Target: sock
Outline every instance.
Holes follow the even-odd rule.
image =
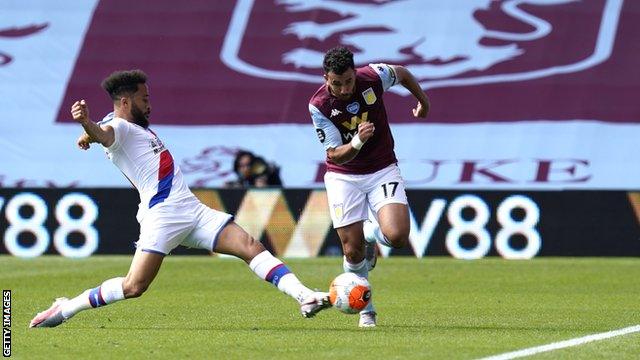
[[[355,264],[349,263],[345,257],[343,257],[343,270],[346,272],[350,272],[355,273],[364,278],[368,279],[368,273],[369,273],[367,261],[368,260],[364,259],[359,263]],[[368,304],[360,313],[375,312],[375,308],[374,307],[372,297]],[[372,292],[373,295],[373,289]]]
[[[125,279],[122,277],[110,279],[105,281],[98,287],[84,291],[83,293],[61,305],[61,311],[64,318],[69,319],[77,313],[83,310],[103,306],[124,299],[124,296],[122,284]]]
[[[365,239],[369,242],[373,242],[374,240],[381,245],[389,247],[393,247],[389,241],[384,235],[381,230],[380,226],[376,223],[369,221],[365,221],[363,230],[365,235]]]
[[[301,304],[313,291],[302,284],[299,280],[287,267],[284,263],[265,250],[253,258],[249,264],[250,268],[257,276],[274,285],[281,291],[294,298]]]

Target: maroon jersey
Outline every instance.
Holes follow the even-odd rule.
[[[391,67],[385,64],[372,64],[356,69],[355,89],[351,98],[346,101],[340,100],[331,94],[326,83],[311,97],[309,104],[309,110],[320,141],[325,145],[325,149],[333,148],[350,142],[357,132],[358,124],[367,121],[373,123],[375,127],[374,134],[364,145],[354,159],[341,165],[335,164],[327,157],[326,162],[328,171],[350,174],[366,174],[373,173],[397,162],[394,150],[394,140],[391,133],[383,100],[383,92],[398,81]]]

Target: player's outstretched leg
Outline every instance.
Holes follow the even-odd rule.
[[[331,306],[329,300],[329,294],[325,292],[315,292],[303,285],[295,275],[288,268],[283,262],[276,258],[268,250],[264,250],[250,260],[249,266],[255,274],[264,280],[273,284],[281,291],[296,299],[300,305],[301,314],[305,317],[310,318],[316,315],[318,312]]]
[[[72,317],[79,312],[84,310],[101,307],[127,298],[132,298],[141,296],[155,277],[159,269],[163,259],[163,255],[159,254],[145,252],[138,250],[134,256],[129,272],[126,278],[120,277],[107,280],[97,287],[92,289],[89,289],[72,299],[62,298],[58,298],[49,309],[39,313],[32,319],[29,325],[30,328],[39,327],[53,327],[58,326]]]
[[[107,280],[102,285],[92,289],[88,289],[73,299],[59,298],[54,302],[50,308],[37,314],[31,321],[29,327],[54,327],[59,325],[73,316],[80,311],[92,308],[96,308],[124,299],[122,287],[123,277]]]
[[[245,261],[256,275],[262,279],[273,284],[281,291],[295,299],[300,305],[300,309],[303,316],[309,318],[315,316],[318,312],[331,306],[328,292],[317,292],[310,289],[300,282],[296,275],[292,273],[284,263],[272,255],[260,242],[256,241],[238,225],[230,222],[221,232],[214,248],[215,252],[237,256]]]

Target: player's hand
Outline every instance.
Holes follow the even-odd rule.
[[[413,114],[414,117],[419,118],[426,118],[428,111],[428,107],[422,105],[422,103],[418,102],[417,107],[412,110]]]
[[[372,137],[375,129],[375,126],[370,122],[364,122],[359,124],[358,129],[358,135],[361,141],[365,142]]]
[[[83,150],[88,150],[90,147],[90,143],[93,142],[91,138],[87,133],[84,133],[78,138],[77,143],[78,147]]]
[[[84,123],[88,121],[89,121],[89,110],[87,105],[84,99],[83,100],[77,101],[72,105],[71,109],[71,113],[73,117],[73,119],[79,123]]]

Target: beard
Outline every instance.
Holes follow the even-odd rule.
[[[138,107],[134,104],[132,104],[131,113],[133,118],[133,122],[138,125],[146,129],[149,125],[148,114],[143,113],[139,107]]]

